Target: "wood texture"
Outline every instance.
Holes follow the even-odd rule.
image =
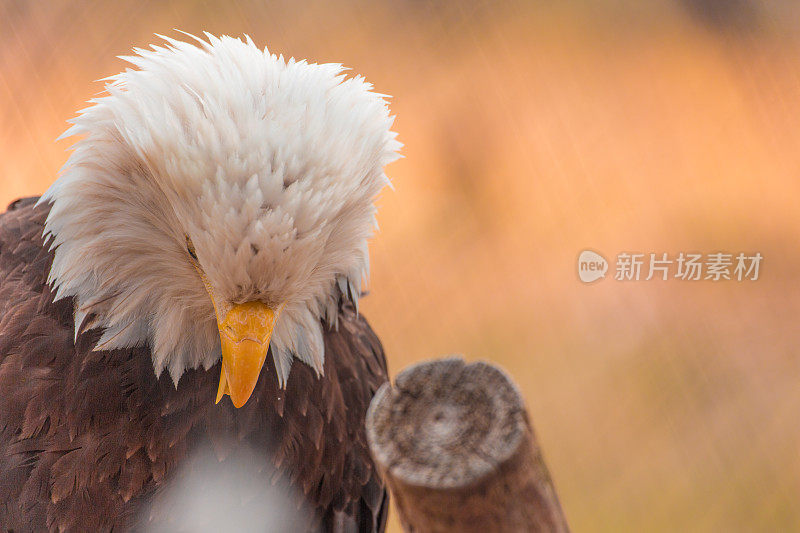
[[[566,532],[568,527],[537,443],[519,392],[505,373],[496,367],[482,362],[466,365],[461,359],[453,358],[418,364],[398,374],[394,388],[387,383],[376,393],[367,415],[367,433],[372,454],[396,501],[404,528],[410,532],[516,532],[521,531]]]

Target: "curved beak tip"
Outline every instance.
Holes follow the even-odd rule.
[[[225,319],[219,326],[223,359],[219,387],[217,392],[216,403],[226,394],[230,395],[233,405],[238,408],[246,403],[254,391],[267,354],[278,311],[260,302],[249,302],[234,306],[228,313]]]

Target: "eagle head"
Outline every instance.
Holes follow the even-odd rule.
[[[195,44],[164,37],[165,43],[123,58],[136,67],[106,79],[106,92],[76,116],[63,136],[80,135],[59,177],[39,201],[51,205],[44,234],[55,254],[49,277],[57,299],[72,297],[75,305],[75,335],[94,327],[103,331],[95,349],[102,350],[149,346],[157,376],[167,368],[176,385],[184,370],[223,361],[217,402],[227,392],[237,407],[245,404],[255,385],[270,348],[280,385],[285,386],[294,357],[323,373],[323,325],[334,327],[343,297],[357,304],[362,281],[368,274],[368,240],[375,226],[375,197],[388,182],[382,167],[397,158],[398,144],[386,102],[361,76],[346,78],[340,64],[311,64],[262,51],[249,39],[207,36]]]

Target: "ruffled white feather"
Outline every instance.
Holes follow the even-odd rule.
[[[126,58],[135,68],[108,78],[107,94],[96,99],[74,119],[65,136],[81,135],[61,175],[40,200],[52,204],[44,233],[56,254],[49,278],[59,298],[75,297],[77,325],[104,327],[98,350],[149,345],[157,375],[167,368],[176,384],[186,368],[211,367],[222,355],[212,302],[186,252],[185,238],[188,234],[221,308],[253,299],[286,306],[276,325],[271,347],[280,382],[284,385],[295,357],[322,373],[324,358],[322,320],[335,327],[338,290],[357,302],[359,288],[368,275],[367,241],[375,225],[374,198],[388,182],[382,167],[396,158],[399,147],[385,99],[360,77],[345,78],[341,65],[288,60],[257,48],[250,39],[207,36],[196,45],[165,37],[165,44]]]

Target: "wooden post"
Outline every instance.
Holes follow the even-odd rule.
[[[568,532],[568,526],[537,444],[520,394],[508,376],[497,367],[481,361],[467,365],[458,357],[412,365],[397,376],[394,387],[385,383],[373,399],[366,418],[367,434],[372,455],[395,500],[403,526],[408,532]]]

